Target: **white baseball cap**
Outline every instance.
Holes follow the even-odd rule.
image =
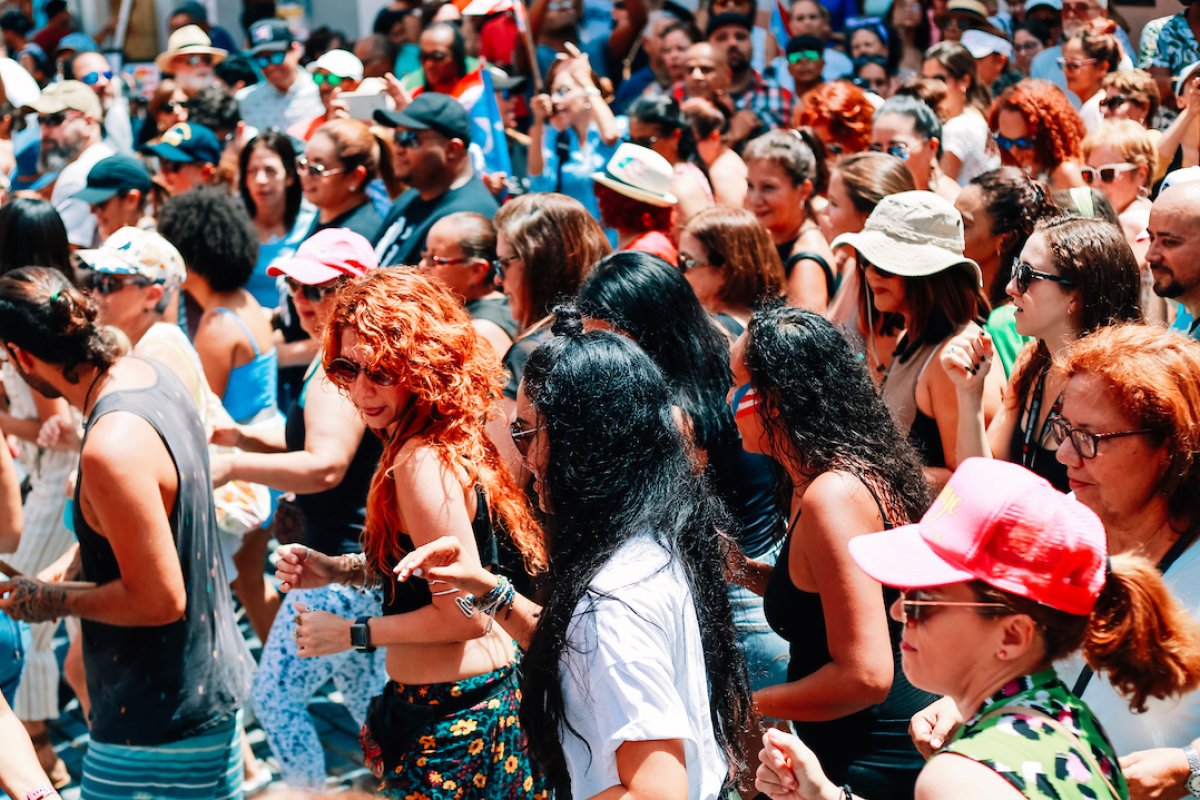
[[[323,69],[331,74],[339,77],[356,81],[362,81],[364,70],[362,62],[350,52],[342,49],[334,49],[326,52],[307,66],[310,73],[318,69]]]
[[[974,58],[979,59],[994,54],[999,54],[1011,59],[1013,52],[1012,44],[1006,39],[984,31],[971,29],[962,33],[961,43],[970,53]]]

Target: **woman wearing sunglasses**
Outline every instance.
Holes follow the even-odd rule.
[[[1087,185],[1081,173],[1082,159],[1080,145],[1086,133],[1083,121],[1060,89],[1050,82],[1036,79],[1024,79],[1004,91],[994,102],[988,115],[989,125],[999,147],[1003,164],[1021,167],[1033,178],[1044,183],[1053,191]]]
[[[240,427],[214,432],[213,443],[240,448],[239,452],[212,458],[214,486],[237,478],[296,494],[293,502],[281,502],[275,518],[276,537],[333,557],[360,552],[368,489],[382,449],[377,437],[367,434],[361,415],[347,397],[327,378],[319,356],[307,369],[298,400],[289,411],[284,431]],[[361,725],[369,702],[385,681],[382,656],[353,651],[322,658],[303,658],[296,645],[296,616],[302,611],[326,611],[352,618],[379,614],[382,594],[335,585],[287,594],[281,603],[276,590],[262,586],[270,626],[254,682],[254,706],[286,783],[293,787],[315,789],[325,786],[325,755],[307,705],[310,699],[330,678],[341,689],[351,716]],[[273,264],[267,274],[286,278],[301,327],[319,341],[338,292],[349,278],[359,277],[378,267],[370,242],[348,230],[324,229],[300,245],[294,257]]]
[[[965,722],[941,744],[920,773],[918,796],[931,799],[1034,800],[1089,797],[1116,800],[1130,796],[1137,764],[1118,757],[1113,721],[1076,695],[1056,672],[1054,661],[1079,652],[1118,687],[1127,718],[1151,704],[1193,695],[1200,682],[1200,627],[1165,584],[1150,559],[1106,546],[1104,525],[1094,513],[1019,466],[985,459],[966,460],[919,524],[850,540],[849,553],[867,575],[902,592],[890,612],[903,625],[902,666],[912,684],[943,695]],[[873,797],[853,784],[839,786],[827,777],[809,745],[788,734],[770,731],[765,738],[757,787],[774,799]],[[1162,793],[1131,795],[1179,797],[1186,792],[1187,760],[1181,750],[1171,753],[1185,764],[1179,782]]]
[[[288,131],[303,141],[309,141],[313,135],[324,123],[337,118],[350,118],[344,101],[337,100],[341,94],[355,91],[364,77],[363,63],[352,53],[341,49],[334,49],[326,52],[308,65],[307,69],[318,89],[325,112],[308,122],[293,127]]]
[[[1149,246],[1149,240],[1138,241],[1148,225],[1151,202],[1147,195],[1158,165],[1157,137],[1141,125],[1131,120],[1109,119],[1096,126],[1083,141],[1081,147],[1086,166],[1082,170],[1085,181],[1105,195],[1118,215],[1126,240],[1142,264]]]
[[[484,429],[504,381],[502,370],[476,333],[461,302],[442,283],[408,268],[388,268],[350,285],[338,296],[323,336],[325,372],[385,446],[368,495],[362,552],[329,555],[298,544],[282,549],[278,569],[281,587],[288,592],[332,584],[383,586],[383,611],[360,616],[301,607],[294,632],[302,658],[379,650],[386,653],[388,685],[371,702],[361,737],[367,765],[381,781],[380,797],[448,796],[452,779],[473,791],[462,796],[543,798],[542,782],[527,753],[525,737],[515,719],[520,701],[514,644],[508,630],[515,590],[508,578],[487,571],[496,591],[467,596],[434,580],[396,581],[391,570],[406,554],[439,537],[452,537],[470,567],[497,567],[498,547],[514,542],[532,572],[545,569],[541,534],[528,503]]]
[[[390,145],[380,140],[365,123],[357,120],[339,119],[324,124],[313,133],[303,155],[296,160],[304,199],[316,206],[318,212],[309,236],[326,228],[346,228],[372,241],[382,223],[382,219],[367,193],[367,184],[378,175],[383,176],[385,183],[394,184],[392,173],[392,151]]]
[[[1000,411],[984,429],[981,390],[991,372],[993,344],[989,336],[976,332],[956,338],[941,355],[943,368],[957,388],[959,430],[956,439],[958,458],[988,456],[1021,464],[1064,492],[1069,489],[1067,470],[1056,458],[1052,419],[1062,403],[1065,378],[1051,369],[1051,363],[1074,341],[1103,326],[1141,320],[1140,275],[1135,258],[1119,231],[1111,224],[1097,220],[1061,216],[1040,221],[1013,264],[1007,291],[1013,302],[1016,332],[1037,339],[1017,360]]]
[[[735,421],[744,449],[773,458],[781,467],[775,493],[789,499],[787,532],[776,562],[761,558],[747,562],[743,584],[762,597],[767,622],[790,644],[785,682],[759,687],[754,696],[757,710],[764,716],[788,720],[817,751],[837,783],[850,782],[877,797],[909,798],[922,760],[905,734],[909,717],[926,703],[926,695],[915,691],[893,668],[899,652],[899,626],[887,623],[886,605],[892,598],[851,563],[846,543],[857,532],[907,523],[923,512],[929,501],[917,454],[899,431],[866,371],[836,327],[810,311],[778,307],[757,312],[732,349]]]
[[[1088,132],[1093,132],[1105,117],[1100,103],[1104,100],[1103,80],[1110,73],[1116,71],[1122,56],[1121,44],[1116,35],[1117,24],[1109,19],[1099,18],[1091,21],[1081,28],[1065,38],[1062,47],[1062,57],[1056,61],[1063,72],[1067,86],[1082,102],[1079,113]]]
[[[538,501],[548,520],[545,541],[549,566],[540,606],[519,593],[499,620],[524,649],[521,718],[533,754],[555,784],[578,798],[681,797],[703,800],[722,798],[740,758],[737,736],[748,727],[750,704],[724,582],[722,533],[731,523],[696,470],[692,449],[679,428],[674,395],[651,358],[627,337],[608,331],[583,332],[582,320],[572,309],[561,309],[554,325],[555,338],[532,354],[521,385],[513,436],[533,474]],[[403,557],[395,571],[402,582],[419,574],[480,599],[504,584],[480,566],[459,537],[442,537]]]

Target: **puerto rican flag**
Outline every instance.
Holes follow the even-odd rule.
[[[460,80],[451,93],[466,110],[470,119],[472,143],[478,146],[483,157],[486,172],[512,175],[512,170],[504,124],[497,101],[491,74],[485,64]]]
[[[786,11],[781,3],[776,0],[771,3],[771,12],[770,27],[773,34],[777,40],[779,48],[785,52],[791,36],[786,21]]]
[[[735,411],[735,419],[740,419],[754,413],[758,405],[759,401],[757,394],[757,390],[751,386],[743,393],[738,401]]]

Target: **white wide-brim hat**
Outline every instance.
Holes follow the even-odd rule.
[[[676,206],[678,199],[669,189],[673,175],[673,167],[663,156],[653,150],[628,142],[620,145],[606,164],[604,171],[593,173],[593,180],[629,198],[660,207]]]

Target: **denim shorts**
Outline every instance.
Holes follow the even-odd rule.
[[[7,614],[0,612],[0,692],[11,706],[21,679],[24,666],[25,654],[30,644],[30,629],[26,623],[11,619]]]
[[[787,669],[789,661],[789,643],[770,628],[765,616],[763,598],[739,586],[729,583],[728,588],[739,648],[746,662],[752,691],[787,682]],[[755,560],[774,565],[782,548],[781,541],[764,554],[756,556]]]

